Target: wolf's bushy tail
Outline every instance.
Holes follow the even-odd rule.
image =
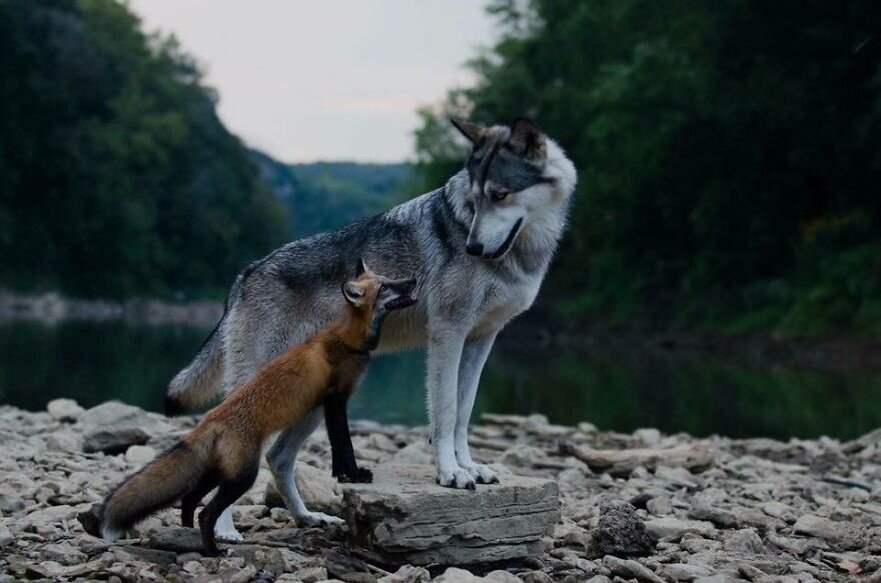
[[[100,511],[100,535],[107,539],[114,540],[120,537],[138,522],[155,512],[168,507],[193,489],[203,476],[209,471],[214,447],[214,434],[210,430],[198,439],[181,441],[142,469],[128,478],[105,499]]]
[[[167,387],[165,395],[165,413],[169,416],[180,415],[196,409],[209,401],[219,393],[220,389],[223,366],[222,328],[226,319],[226,312],[201,347],[191,362],[174,376]]]

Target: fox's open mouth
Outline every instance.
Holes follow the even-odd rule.
[[[410,295],[402,295],[386,303],[386,308],[390,310],[400,309],[408,307],[413,305],[417,302],[416,298]]]

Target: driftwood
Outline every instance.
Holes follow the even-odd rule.
[[[714,458],[713,453],[706,447],[698,444],[662,449],[646,449],[602,450],[568,444],[560,444],[560,453],[573,456],[588,465],[593,471],[608,473],[613,476],[627,476],[636,468],[641,466],[652,471],[660,466],[681,467],[693,472],[700,472],[706,470],[713,464]]]

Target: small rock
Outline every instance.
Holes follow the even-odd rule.
[[[718,527],[728,529],[733,528],[737,528],[738,524],[737,518],[732,512],[713,506],[700,504],[702,505],[695,505],[688,513],[688,517],[692,519],[708,521],[712,523]]]
[[[614,501],[601,506],[597,526],[591,531],[588,547],[588,555],[592,557],[599,557],[607,555],[627,556],[644,556],[650,554],[654,548],[654,541],[647,531],[645,525],[637,515],[635,507],[625,501]]]
[[[410,565],[404,565],[393,574],[379,578],[376,583],[424,583],[430,580],[431,576],[427,569]]]
[[[646,508],[649,513],[658,516],[664,516],[672,514],[673,510],[672,503],[669,497],[665,496],[659,496],[649,499],[646,503]]]
[[[633,578],[651,583],[664,583],[664,581],[648,568],[634,560],[628,560],[622,559],[612,556],[606,556],[603,560],[603,566],[614,574],[626,579],[633,579]]]
[[[450,567],[445,570],[443,574],[432,580],[432,583],[480,583],[485,580],[463,569],[455,567]]]
[[[685,563],[671,563],[658,566],[658,574],[663,578],[674,581],[690,582],[700,577],[710,576],[712,572],[709,568],[702,565],[689,564]]]
[[[200,531],[195,528],[172,528],[159,530],[151,533],[147,540],[146,544],[151,548],[176,552],[182,552],[201,551],[203,547]]]
[[[678,538],[687,533],[694,533],[706,537],[710,537],[716,534],[716,530],[713,524],[705,521],[689,520],[683,520],[672,517],[663,517],[649,520],[645,522],[645,527],[649,533],[658,538]]]
[[[543,451],[536,447],[522,444],[516,444],[501,454],[499,462],[511,467],[523,467],[528,468],[532,467],[541,459],[545,457]]]
[[[47,410],[50,416],[57,421],[64,422],[73,422],[77,421],[85,410],[74,400],[63,398],[51,400],[47,406]]]
[[[652,428],[642,428],[634,431],[632,436],[644,446],[651,447],[658,445],[661,440],[661,433],[658,429]]]
[[[135,465],[141,465],[146,464],[154,460],[156,456],[156,452],[152,447],[141,445],[132,445],[126,450],[125,457],[126,462]]]
[[[748,554],[759,554],[763,552],[764,546],[761,539],[754,529],[748,528],[744,528],[733,532],[725,536],[723,540],[723,547],[726,551],[733,552],[738,552]]]
[[[321,566],[312,566],[298,569],[295,573],[298,579],[304,583],[315,583],[319,581],[323,581],[327,579],[327,571],[325,567]]]

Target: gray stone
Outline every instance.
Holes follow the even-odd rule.
[[[138,465],[146,464],[154,460],[157,454],[155,450],[151,447],[142,445],[132,445],[125,451],[125,459],[127,463]]]
[[[725,536],[723,540],[723,547],[726,551],[743,553],[748,554],[758,554],[762,552],[764,547],[761,539],[754,529],[748,528],[744,528],[733,532]]]
[[[699,577],[703,577],[711,575],[712,571],[707,567],[703,565],[699,565],[683,563],[671,563],[658,566],[658,574],[663,578],[673,581],[678,581],[689,582],[694,580]]]
[[[378,579],[376,583],[424,583],[430,580],[431,576],[427,569],[410,565],[404,565],[391,575],[384,576]]]
[[[652,583],[664,583],[662,579],[648,568],[634,560],[621,559],[613,556],[606,556],[603,560],[603,566],[607,568],[613,574],[626,579],[635,579]]]
[[[692,533],[707,537],[712,537],[717,532],[714,526],[711,522],[692,520],[684,520],[672,517],[664,517],[647,520],[645,526],[649,533],[658,538],[678,538],[687,533]]]
[[[47,406],[47,410],[50,416],[57,421],[66,422],[74,422],[78,420],[85,410],[74,400],[63,398],[51,400]]]
[[[665,496],[659,496],[649,499],[646,503],[646,508],[649,513],[658,516],[664,516],[672,514],[673,510],[672,503],[669,497]]]
[[[200,531],[196,528],[172,528],[155,531],[151,533],[147,539],[147,545],[151,548],[176,552],[180,553],[183,552],[202,551],[203,547]]]
[[[654,548],[654,541],[647,531],[644,523],[637,515],[635,507],[625,501],[614,501],[601,506],[597,526],[592,530],[588,546],[588,555],[594,557],[613,555],[624,557],[633,556],[645,556],[651,553]]]
[[[713,506],[704,504],[700,504],[694,506],[688,513],[688,517],[692,519],[708,521],[712,523],[718,527],[727,529],[736,528],[739,524],[737,517],[732,512]]]
[[[512,476],[506,478],[502,484],[478,486],[476,491],[445,488],[434,483],[435,469],[431,466],[402,466],[390,464],[375,466],[373,484],[342,484],[346,519],[352,535],[357,543],[380,555],[390,563],[462,565],[524,558],[538,555],[548,547],[544,538],[561,518],[558,485],[554,481]]]
[[[84,452],[102,452],[110,454],[123,453],[130,445],[143,445],[149,440],[152,434],[168,432],[174,428],[170,425],[155,419],[139,408],[117,402],[109,402],[97,406],[84,412],[79,419],[79,423],[83,426]]]

